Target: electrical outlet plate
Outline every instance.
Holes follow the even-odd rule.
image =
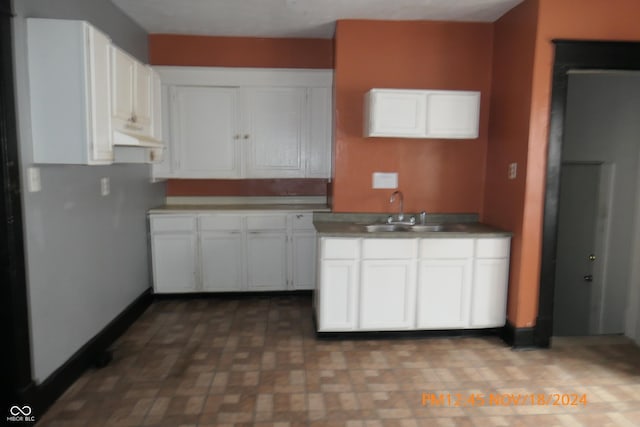
[[[40,169],[37,167],[27,167],[28,181],[28,192],[37,192],[41,191],[41,186]]]
[[[512,180],[516,179],[517,175],[517,163],[514,162],[509,164],[508,173],[508,179]]]
[[[110,193],[110,181],[108,177],[104,177],[100,179],[101,191],[101,195],[104,196],[108,196]]]
[[[378,172],[374,172],[372,176],[372,189],[398,189],[398,175],[396,172],[388,173]]]

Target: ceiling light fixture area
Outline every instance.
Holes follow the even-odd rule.
[[[492,22],[523,1],[520,0],[316,0],[111,0],[121,9],[150,33],[190,34],[221,36],[333,38],[336,20],[344,19],[465,21],[470,22]]]

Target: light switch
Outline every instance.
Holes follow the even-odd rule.
[[[28,192],[37,192],[41,191],[41,183],[40,172],[39,168],[35,167],[27,167],[28,181]]]
[[[101,191],[101,195],[104,196],[108,196],[110,193],[110,181],[109,177],[104,177],[100,179]]]
[[[392,173],[374,172],[372,178],[372,188],[377,189],[394,189],[398,188],[398,174],[394,172]]]
[[[514,162],[509,164],[508,173],[508,179],[512,180],[516,179],[517,175],[517,163]]]

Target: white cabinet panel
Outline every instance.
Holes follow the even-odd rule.
[[[359,262],[355,260],[324,260],[321,265],[319,286],[317,291],[319,296],[318,327],[319,331],[349,331],[356,330],[358,298],[358,278],[359,274],[358,267]]]
[[[287,266],[286,259],[287,255],[286,232],[265,232],[252,231],[247,234],[247,256],[246,260],[247,276],[247,288],[250,290],[282,290],[287,288]]]
[[[74,164],[110,164],[113,160],[111,129],[111,100],[110,96],[111,80],[110,58],[111,42],[104,34],[82,21],[29,18],[27,22],[27,34],[31,122],[34,163]]]
[[[135,59],[117,47],[112,47],[112,71],[113,77],[112,100],[112,114],[115,126],[121,128],[125,128],[132,116],[134,109],[134,101],[135,79],[134,77]]]
[[[243,289],[243,267],[242,263],[243,255],[243,239],[240,231],[233,232],[219,232],[217,233],[205,232],[200,233],[200,258],[202,274],[202,291],[209,292],[238,291]]]
[[[363,260],[362,265],[362,275],[360,291],[360,317],[359,330],[392,330],[413,329],[415,325],[415,260]]]
[[[253,178],[278,177],[303,177],[305,172],[303,161],[305,152],[306,136],[303,130],[303,121],[306,98],[305,90],[301,88],[252,88],[245,91],[246,101],[245,113],[246,128],[242,138],[247,139],[246,175]]]
[[[504,326],[506,319],[506,313],[509,259],[475,259],[474,276],[472,291],[471,316],[471,327],[481,328],[496,327],[500,327]]]
[[[315,275],[316,257],[316,244],[317,240],[314,232],[294,232],[291,239],[292,261],[292,288],[298,290],[306,289],[311,290],[315,288],[316,274]]]
[[[136,61],[134,68],[134,76],[135,80],[133,104],[133,110],[135,117],[137,123],[145,129],[149,129],[150,129],[152,118],[152,107],[153,79],[152,71],[149,67]],[[147,130],[146,134],[151,134],[151,130]]]
[[[472,258],[448,260],[441,259],[433,260],[420,260],[419,265],[417,299],[417,329],[430,329],[463,328],[468,326],[469,320],[469,312]]]
[[[429,138],[436,138],[469,139],[478,137],[480,98],[480,92],[450,91],[432,91],[427,94],[426,136]]]
[[[174,153],[174,165],[180,172],[180,176],[187,177],[207,177],[211,178],[220,177],[240,177],[240,163],[239,136],[237,132],[237,118],[236,114],[238,90],[234,88],[198,87],[184,86],[173,88],[171,103],[173,149],[178,149],[180,153]]]
[[[157,293],[171,293],[194,292],[197,288],[196,239],[195,234],[176,234],[159,234],[152,236],[153,271],[154,277],[154,291]]]
[[[480,92],[474,91],[426,90],[403,89],[371,89],[365,96],[364,102],[365,122],[364,136],[369,137],[433,138],[448,139],[471,139],[478,138],[480,101]]]
[[[419,138],[426,134],[426,98],[422,92],[410,90],[379,90],[373,89],[365,95],[365,136],[371,137],[380,136],[410,137]]]
[[[308,146],[306,171],[306,177],[313,178],[330,178],[332,173],[331,171],[332,159],[332,137],[333,133],[332,122],[332,89],[329,87],[316,87],[308,89],[308,97],[309,139]]]

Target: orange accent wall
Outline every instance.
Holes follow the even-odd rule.
[[[640,15],[640,3],[636,0],[617,0],[614,5],[610,0],[582,0],[577,8],[575,0],[526,0],[496,23],[496,53],[500,44],[508,44],[511,37],[518,37],[519,30],[515,24],[520,13],[529,23],[538,9],[535,47],[532,51],[529,42],[521,44],[522,51],[512,61],[507,57],[497,65],[495,77],[500,73],[507,75],[519,72],[518,60],[526,60],[533,54],[532,78],[530,88],[529,125],[527,139],[523,138],[521,125],[511,134],[517,137],[510,141],[496,142],[496,150],[489,149],[488,166],[496,165],[498,171],[495,177],[488,169],[485,219],[500,224],[521,224],[521,230],[516,230],[515,246],[512,253],[516,253],[512,266],[509,306],[509,320],[517,327],[533,326],[537,315],[540,272],[542,231],[550,106],[553,59],[552,39],[567,39],[640,41],[640,27],[637,20]],[[509,192],[509,184],[499,177],[501,164],[505,162],[497,147],[508,150],[516,160],[526,151],[526,179]],[[522,119],[523,105],[518,106],[514,104],[514,108],[498,107],[492,113],[496,120],[505,121],[499,128],[491,128],[492,145],[509,126],[509,121],[519,123]],[[523,199],[522,212],[514,207],[518,203],[498,202],[500,193]],[[512,23],[513,29],[503,30]],[[498,87],[494,95],[500,97]]]
[[[521,307],[528,306],[530,295],[521,289],[521,277],[523,261],[523,222],[526,178],[527,172],[527,150],[529,138],[531,95],[534,55],[538,17],[538,4],[534,0],[520,5],[501,18],[494,26],[494,41],[493,74],[485,195],[482,221],[513,232],[508,300],[508,319],[515,324]],[[516,180],[507,180],[508,164],[516,161],[518,165],[518,175]]]
[[[298,39],[276,38],[234,37],[223,37],[165,34],[150,34],[148,39],[149,43],[149,62],[153,65],[199,66],[238,67],[293,68],[333,68],[333,39]]]
[[[344,20],[337,23],[335,46],[335,105],[334,178],[331,191],[333,212],[389,212],[398,208],[389,204],[390,190],[372,190],[372,172],[399,172],[399,189],[403,191],[406,211],[449,212],[482,212],[491,80],[493,30],[491,24],[417,21],[384,21]],[[365,92],[372,88],[409,88],[475,90],[481,91],[481,118],[479,138],[471,140],[404,139],[396,138],[363,138],[363,99]]]

